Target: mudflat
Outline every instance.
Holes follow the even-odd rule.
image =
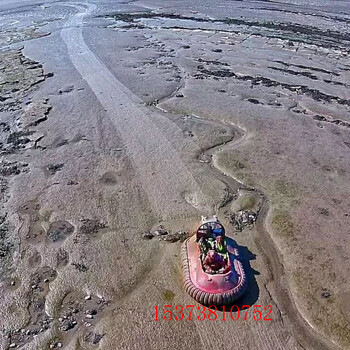
[[[350,9],[347,1],[215,1],[66,1],[5,0],[0,3],[0,202],[0,290],[2,310],[0,340],[2,349],[174,349],[242,348],[249,349],[350,349],[350,263],[349,259],[350,195],[350,113]],[[217,310],[217,320],[202,319],[201,308],[183,289],[180,252],[182,242],[198,228],[201,216],[217,214],[231,238],[237,242],[249,282],[247,291],[232,312]],[[170,322],[164,319],[164,305],[171,305],[173,316]],[[261,305],[262,320],[254,320],[254,305]],[[184,318],[178,317],[177,304],[183,308]],[[195,305],[189,321],[189,306]]]

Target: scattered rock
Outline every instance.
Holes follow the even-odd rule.
[[[322,290],[321,294],[322,298],[327,299],[331,297],[331,295],[330,291],[326,288],[322,288]]]
[[[207,164],[211,162],[211,155],[207,155],[206,153],[201,153],[199,157],[199,162],[202,163],[207,163]]]
[[[66,318],[63,318],[61,324],[59,325],[59,329],[66,332],[72,329],[77,325],[77,321],[71,316],[70,316]]]
[[[61,348],[63,347],[63,343],[59,341],[52,341],[50,344],[50,349],[54,349]]]
[[[226,214],[226,217],[232,225],[237,231],[241,231],[246,227],[254,224],[257,218],[257,213],[256,213],[252,211],[238,211],[238,212],[230,214]]]
[[[185,49],[190,49],[190,45],[183,45],[182,48]]]
[[[212,49],[212,52],[218,53],[222,52],[222,49]]]
[[[149,240],[153,238],[154,236],[151,232],[147,231],[148,232],[145,232],[142,236],[143,239],[147,239]]]
[[[167,235],[168,233],[161,224],[154,232],[153,230],[153,236],[158,236]]]

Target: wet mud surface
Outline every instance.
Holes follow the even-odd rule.
[[[0,5],[2,24],[0,28],[0,186],[1,200],[0,223],[0,290],[4,311],[0,341],[3,348],[136,349],[141,336],[144,349],[167,349],[181,343],[187,348],[227,347],[219,335],[229,333],[241,348],[308,349],[349,348],[349,318],[346,300],[350,270],[347,257],[348,197],[349,100],[348,81],[350,69],[348,24],[350,17],[341,1],[333,10],[326,0],[314,8],[298,3],[242,2],[210,4],[182,1],[176,4],[152,1],[89,3],[52,3],[43,5],[25,0],[22,8],[8,3]],[[272,323],[253,321],[210,323],[153,322],[155,305],[187,305],[194,302],[183,290],[179,255],[181,243],[194,232],[201,214],[217,213],[225,225],[229,236],[237,241],[249,279],[249,290],[238,305],[272,305]]]

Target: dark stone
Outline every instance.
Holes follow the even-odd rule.
[[[49,164],[46,168],[48,171],[50,175],[54,175],[57,172],[61,170],[64,166],[64,164],[62,163],[60,164]]]

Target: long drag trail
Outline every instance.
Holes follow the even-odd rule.
[[[87,46],[84,40],[81,27],[84,16],[92,12],[95,6],[90,4],[85,7],[73,5],[77,10],[85,10],[69,18],[61,32],[61,36],[66,44],[70,58],[75,67],[89,86],[101,104],[105,109],[110,119],[120,133],[126,147],[128,155],[134,163],[144,189],[156,212],[164,218],[169,217],[172,212],[184,212],[184,200],[182,194],[188,192],[195,193],[198,206],[201,210],[208,209],[205,204],[211,202],[208,195],[204,193],[190,172],[185,166],[176,150],[158,127],[151,120],[143,101],[136,96],[122,84],[118,80]]]
[[[127,154],[133,161],[144,189],[156,212],[164,218],[170,217],[175,212],[184,212],[186,204],[182,194],[189,192],[196,194],[199,209],[210,212],[213,205],[212,200],[204,188],[200,186],[182,160],[179,154],[165,135],[163,131],[158,128],[152,116],[153,111],[148,110],[145,106],[143,101],[126,88],[109,70],[103,62],[89,49],[83,38],[82,27],[84,17],[94,11],[95,5],[87,4],[86,6],[80,5],[71,5],[78,11],[74,16],[70,16],[61,32],[61,36],[67,46],[69,57],[77,70],[105,109],[108,116],[122,137],[127,150]],[[308,346],[320,349],[334,348],[327,341],[311,330],[307,326],[287,294],[287,289],[279,285],[284,271],[279,271],[280,261],[272,242],[264,226],[267,209],[266,204],[259,218],[258,229],[261,235],[259,246],[264,253],[277,287],[279,301],[288,312],[299,335]],[[203,347],[215,346],[215,342],[207,334],[215,334],[218,330],[218,325],[196,325]],[[255,348],[262,344],[268,344],[269,333],[265,327],[258,325],[252,331],[255,336],[250,340]],[[283,324],[278,324],[278,330],[274,342],[275,349],[284,349],[293,347],[291,339],[283,339],[284,331]],[[235,336],[236,342],[244,344],[246,340],[241,329],[232,330],[227,325],[220,325],[220,332],[232,332]]]

